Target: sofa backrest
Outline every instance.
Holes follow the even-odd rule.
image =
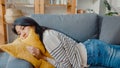
[[[111,16],[99,15],[99,22],[101,23],[100,28],[99,40],[101,40],[109,44],[114,44],[118,45],[119,44],[120,46],[120,16]]]
[[[45,15],[39,14],[32,14],[31,16],[34,20],[38,22],[38,24],[42,26],[46,26],[50,28],[52,28],[61,32],[62,32],[72,38],[78,42],[82,41],[80,42],[82,42],[88,39],[89,38],[93,38],[98,32],[98,15],[96,14],[78,14],[62,15],[57,15],[43,14]]]

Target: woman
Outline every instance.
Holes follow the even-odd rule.
[[[35,33],[39,35],[40,40],[44,45],[44,46],[46,49],[50,54],[53,58],[53,59],[47,57],[43,55],[42,58],[43,59],[49,62],[55,66],[55,67],[60,68],[80,68],[81,66],[83,67],[87,67],[87,63],[89,65],[97,65],[109,67],[113,67],[115,68],[120,67],[120,47],[115,45],[109,45],[99,40],[94,39],[90,39],[86,41],[82,44],[83,43],[78,43],[76,42],[72,39],[61,33],[51,29],[38,25],[32,18],[26,17],[23,17],[16,19],[13,25],[13,32],[18,35],[22,38],[24,39],[28,36],[30,29],[31,28],[35,29]],[[40,52],[37,48],[30,46],[32,47],[27,47],[28,51],[37,58],[42,57],[38,55],[41,53]]]

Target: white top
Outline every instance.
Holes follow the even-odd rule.
[[[76,50],[75,51],[73,50],[74,53],[78,49],[80,53],[80,55],[79,56],[81,57],[79,59],[80,60],[80,65],[81,65],[85,67],[87,66],[87,52],[86,52],[86,49],[85,46],[82,43],[78,43],[73,40],[74,40],[66,36],[66,35],[63,34],[54,30],[47,30],[44,32],[44,34],[43,34],[43,43],[44,43],[45,47],[52,56],[55,59],[47,58],[47,61],[54,65],[54,66],[58,68],[80,68],[81,66],[78,66],[76,65],[78,61],[79,62],[78,60],[75,61],[75,59],[73,59],[73,61],[72,61],[72,59],[71,60],[69,60],[69,56],[68,55],[70,55],[71,53],[69,53],[69,50],[72,51],[72,49],[71,50],[70,49],[68,49],[68,51],[67,50],[64,50],[64,48],[63,49],[61,45],[64,45],[65,47],[67,47],[66,49],[68,48],[67,45],[70,47],[72,45],[72,48],[73,48],[74,45]],[[55,57],[53,53],[54,53],[54,51],[56,50],[56,52],[55,53],[58,55],[59,54],[59,57],[56,58],[56,56]],[[60,46],[61,46],[61,50],[59,52]],[[79,53],[75,53],[75,54],[79,54]],[[64,57],[64,58],[62,58],[60,56]],[[62,60],[62,61],[59,61],[59,60]],[[75,62],[73,63],[74,60]],[[57,54],[56,52],[58,52]],[[74,55],[73,58],[74,58]],[[68,43],[66,44],[66,43]],[[67,64],[65,65],[65,64]],[[76,45],[76,46],[75,45]],[[59,49],[58,49],[59,48]],[[62,54],[63,53],[63,54]],[[60,58],[59,57],[60,57]],[[76,57],[75,57],[76,58]],[[77,57],[78,58],[78,57]],[[59,58],[59,59],[58,59]],[[76,62],[76,63],[75,62]],[[75,63],[75,64],[74,63]],[[75,66],[74,66],[75,65]]]

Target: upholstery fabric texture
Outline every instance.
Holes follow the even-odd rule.
[[[98,27],[97,14],[75,14],[71,15],[73,14],[67,15],[57,15],[43,14],[45,15],[39,14],[34,14],[30,16],[34,19],[34,20],[38,22],[38,24],[42,26],[46,26],[50,28],[52,28],[59,31],[65,33],[63,34],[67,34],[70,38],[71,37],[78,42],[82,41],[80,42],[82,42],[88,39],[89,38],[94,38],[98,37],[96,36],[98,32]]]
[[[9,55],[7,53],[3,52],[1,52],[0,55],[0,68],[6,68],[6,65],[8,61]]]
[[[100,35],[99,39],[103,41],[108,43],[109,44],[120,44],[120,17],[118,16],[105,16],[104,15],[103,20],[101,24],[101,28]]]
[[[9,56],[8,61],[5,68],[34,68],[32,64],[25,60],[16,58],[17,57]]]

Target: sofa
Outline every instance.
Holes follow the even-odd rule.
[[[92,13],[86,13],[84,14],[78,14],[62,15],[58,15],[44,14],[46,15],[38,14],[32,14],[31,16],[34,20],[38,22],[38,24],[43,25],[41,26],[46,26],[53,29],[57,30],[65,34],[78,42],[83,42],[89,39],[98,39],[103,41],[109,44],[114,44],[119,45],[120,43],[120,16],[108,16],[100,15]],[[33,66],[28,62],[24,60],[15,58],[5,53],[4,55],[0,55],[0,58],[6,56],[8,56],[7,59],[2,60],[2,61],[0,59],[0,66],[2,66],[2,68],[33,68]],[[100,65],[92,66],[91,64],[90,68],[105,68],[107,67],[98,66]],[[4,66],[2,65],[3,63],[1,65],[1,61],[2,63],[4,60]],[[14,38],[13,36],[12,38]]]

